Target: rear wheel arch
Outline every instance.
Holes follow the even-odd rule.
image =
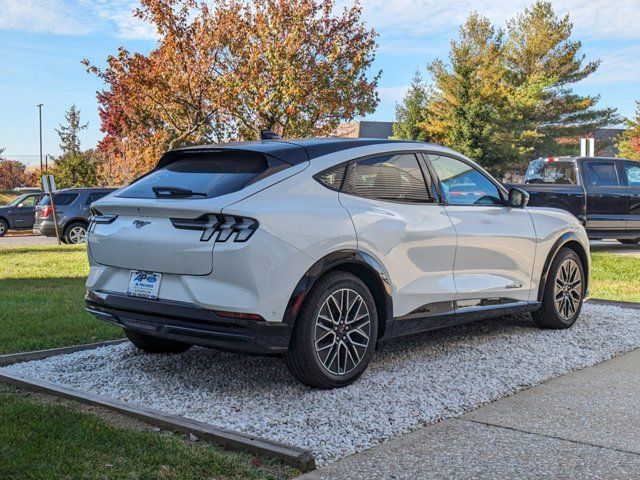
[[[571,249],[577,254],[581,261],[585,274],[584,286],[585,294],[588,290],[589,272],[589,259],[586,250],[580,241],[578,235],[573,232],[568,232],[564,234],[555,242],[546,258],[538,290],[537,300],[541,302],[543,298],[551,265],[558,253],[563,247]]]
[[[349,272],[362,280],[370,291],[375,301],[379,324],[378,333],[378,338],[384,337],[387,323],[393,316],[391,289],[388,275],[380,262],[370,255],[364,252],[349,249],[332,252],[318,261],[305,273],[296,286],[288,302],[283,321],[288,324],[294,325],[301,306],[309,292],[320,278],[331,272],[338,271]]]

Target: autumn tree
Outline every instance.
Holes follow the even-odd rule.
[[[585,57],[581,52],[581,43],[571,38],[573,25],[568,16],[558,17],[549,2],[537,1],[507,23],[506,29],[495,27],[485,18],[473,13],[461,28],[458,39],[452,42],[448,62],[437,60],[428,66],[433,79],[434,95],[430,97],[425,110],[426,121],[417,125],[426,132],[427,138],[459,150],[477,160],[495,173],[500,173],[510,166],[525,162],[536,156],[556,152],[558,139],[586,135],[599,127],[620,122],[615,109],[597,107],[599,96],[583,96],[575,93],[571,86],[593,74],[599,66],[599,61],[586,62]]]
[[[640,160],[640,100],[636,102],[636,113],[634,119],[629,119],[625,122],[627,128],[621,135],[617,145],[619,151],[619,155],[624,158]]]
[[[87,128],[88,123],[81,123],[80,112],[73,104],[65,114],[65,123],[61,124],[56,131],[60,139],[60,147],[62,154],[54,159],[54,163],[49,170],[56,178],[56,185],[60,188],[83,187],[95,186],[97,182],[96,175],[96,163],[92,150],[82,151],[79,135],[81,131]]]
[[[100,69],[85,61],[86,65],[105,82],[106,88],[98,94],[102,129],[105,135],[97,148],[107,159],[101,168],[106,169],[119,181],[125,181],[150,168],[164,150],[186,145],[241,139],[257,139],[261,129],[271,129],[285,136],[323,135],[330,132],[343,120],[349,120],[373,111],[378,103],[376,90],[379,74],[369,78],[368,71],[374,57],[376,33],[363,27],[359,3],[334,15],[334,0],[225,0],[211,5],[193,0],[142,0],[136,16],[156,26],[159,38],[156,48],[147,55],[130,53],[121,48],[116,56],[108,57],[106,69]]]
[[[39,182],[38,177],[34,172],[28,170],[24,163],[17,161],[0,158],[0,190],[11,190],[17,187],[33,187],[38,186]]]

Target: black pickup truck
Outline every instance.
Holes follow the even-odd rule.
[[[529,205],[534,206],[559,208],[569,211],[582,221],[590,238],[595,239],[613,238],[624,244],[640,244],[640,162],[616,158],[592,157],[550,157],[537,159],[531,162],[526,173],[524,185],[514,185],[527,191],[530,195]]]

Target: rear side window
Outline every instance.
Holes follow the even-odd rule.
[[[55,193],[53,198],[56,206],[62,206],[69,205],[74,202],[79,195],[75,193]],[[43,196],[43,197],[39,204],[45,206],[50,204],[50,196],[47,194]]]
[[[530,163],[525,176],[525,183],[530,184],[576,184],[576,165],[572,162],[564,162],[537,160]]]
[[[365,159],[355,162],[349,166],[343,189],[345,192],[364,197],[374,199],[392,201],[424,203],[433,201],[428,192],[422,171],[415,154],[397,154]]]
[[[338,191],[341,187],[347,166],[347,164],[342,164],[331,168],[319,173],[314,176],[315,179],[327,187]]]
[[[622,166],[624,166],[624,170],[627,181],[627,185],[633,187],[640,187],[640,164],[637,165],[626,163]]]
[[[180,158],[166,166],[153,171],[120,191],[117,196],[128,198],[156,198],[158,189],[165,188],[176,193],[174,197],[203,198],[210,198],[220,196],[241,190],[267,172],[270,166],[268,161],[264,155],[250,152],[226,152],[222,153],[204,153]]]
[[[89,205],[94,202],[104,197],[110,193],[111,192],[95,192],[90,194],[85,202],[85,205]]]
[[[618,186],[619,184],[614,162],[586,162],[585,171],[587,184],[593,186]]]

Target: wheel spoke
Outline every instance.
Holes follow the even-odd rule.
[[[368,307],[359,293],[349,288],[344,288],[333,292],[327,297],[320,309],[316,319],[315,342],[316,355],[326,370],[335,375],[343,375],[347,374],[360,365],[369,347],[371,330],[371,324]]]

